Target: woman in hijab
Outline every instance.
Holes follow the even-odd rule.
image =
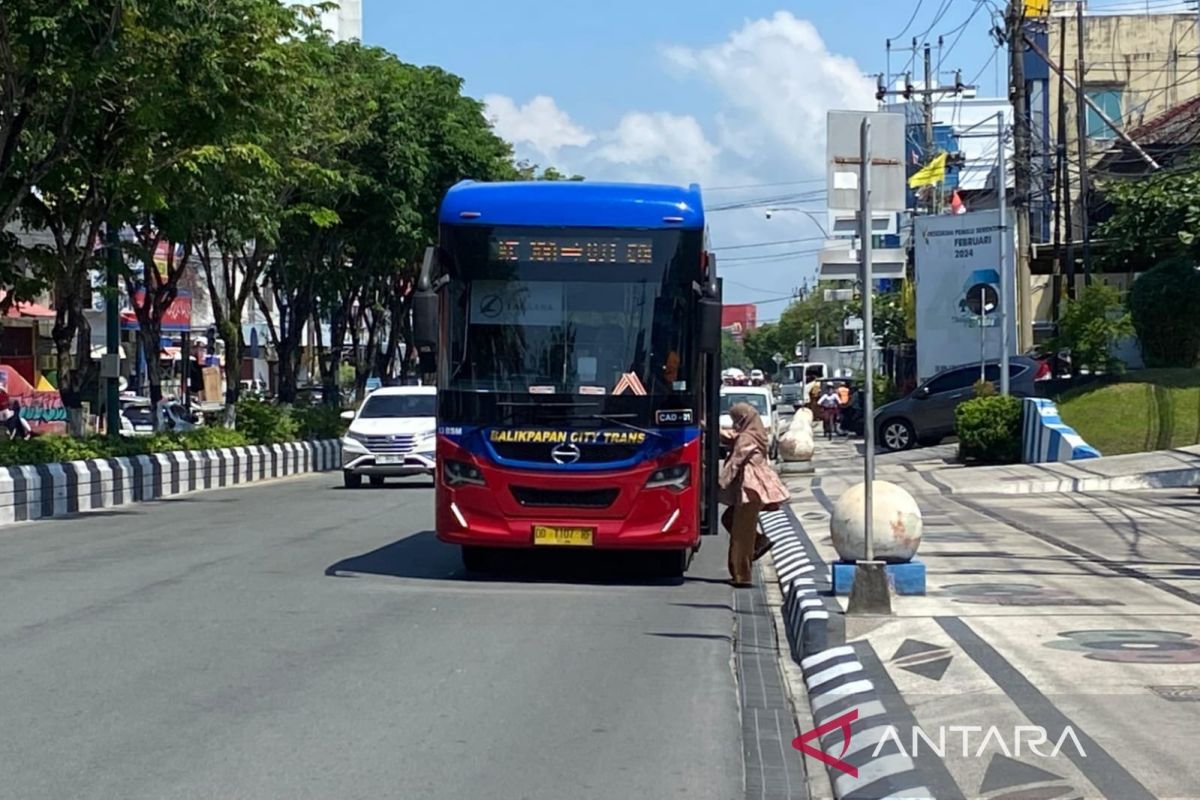
[[[719,479],[721,501],[728,506],[722,517],[722,523],[730,535],[728,566],[734,587],[749,587],[752,579],[752,562],[766,553],[771,547],[771,539],[758,532],[758,516],[761,511],[777,509],[789,499],[789,493],[770,465],[768,455],[768,435],[758,411],[749,403],[739,403],[730,408],[729,413],[733,423],[733,431],[722,431],[722,437],[729,448],[729,455],[722,467]]]

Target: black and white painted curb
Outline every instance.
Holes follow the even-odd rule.
[[[168,497],[194,491],[224,487],[299,474],[341,469],[341,453],[339,440],[316,441],[198,451],[184,451],[140,456],[0,468],[0,525],[68,515]]]
[[[828,629],[830,616],[824,601],[819,594],[817,579],[825,568],[818,557],[809,551],[809,544],[800,534],[794,519],[789,511],[764,512],[759,519],[765,533],[773,542],[771,555],[784,598],[782,611],[786,625],[793,659],[798,662],[808,654],[819,652],[827,648],[829,639]]]
[[[821,751],[834,756],[857,771],[857,775],[828,764],[828,769],[835,796],[841,800],[856,798],[932,798],[933,794],[910,757],[898,742],[893,724],[873,682],[868,678],[853,646],[841,646],[828,649],[802,659],[801,665],[817,730],[828,727],[819,738]]]
[[[879,690],[869,677],[853,645],[830,646],[844,640],[838,603],[831,595],[829,570],[791,508],[761,515],[762,528],[774,543],[771,553],[784,597],[782,612],[793,658],[802,668],[815,727],[830,726],[819,738],[819,751],[836,756],[857,770],[857,776],[826,763],[835,796],[840,800],[889,797],[928,798],[933,796],[910,757],[901,750],[893,739],[879,746],[891,723]],[[848,744],[841,721],[849,725]],[[855,719],[839,719],[856,712]]]

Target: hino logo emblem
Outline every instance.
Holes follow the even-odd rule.
[[[551,457],[555,463],[564,465],[576,463],[581,457],[581,453],[580,449],[577,445],[570,443],[557,445],[551,452]]]

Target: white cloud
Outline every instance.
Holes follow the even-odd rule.
[[[724,106],[721,113],[722,143],[745,154],[751,147],[769,151],[762,160],[784,162],[816,174],[823,170],[826,116],[829,109],[873,109],[874,86],[852,59],[830,53],[814,25],[782,10],[769,19],[750,21],[720,44],[701,48],[672,47],[665,51],[667,62],[683,75],[699,75],[719,90]]]
[[[623,117],[614,131],[604,137],[606,143],[597,150],[599,157],[615,164],[635,166],[658,166],[684,178],[696,179],[709,173],[720,152],[718,148],[709,142],[700,123],[693,116],[682,116],[661,112],[652,113],[630,112]]]
[[[567,113],[558,107],[553,98],[541,95],[535,97],[523,106],[519,106],[510,98],[500,95],[490,95],[484,99],[486,116],[500,136],[517,146],[526,145],[547,156],[553,156],[564,147],[583,147],[591,143],[594,137],[572,121]]]
[[[721,42],[697,47],[674,46],[663,51],[665,69],[681,81],[702,81],[716,101],[688,115],[650,110],[630,110],[606,124],[584,128],[550,97],[538,96],[523,104],[500,94],[486,98],[487,113],[499,134],[514,143],[520,156],[598,180],[630,180],[680,183],[700,182],[704,186],[739,186],[824,177],[826,116],[830,109],[874,109],[874,84],[851,59],[830,52],[814,26],[786,11],[768,18],[748,21]],[[809,247],[804,244],[781,248],[732,252],[723,271],[732,281],[730,299],[752,301],[786,292],[815,272],[813,257],[794,255],[771,261],[770,253]],[[781,215],[769,223],[760,208],[710,214],[714,245],[725,246],[814,236],[817,230],[802,215]],[[707,193],[707,204],[715,205],[788,192],[789,188]],[[760,318],[775,317],[784,306],[778,303],[762,307]],[[738,263],[733,255],[765,257]],[[752,284],[771,291],[747,294]]]

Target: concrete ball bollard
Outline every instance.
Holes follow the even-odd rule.
[[[785,462],[806,462],[811,461],[814,449],[811,421],[811,413],[806,409],[797,412],[788,428],[779,438],[779,452],[781,459]]]
[[[889,563],[904,563],[910,561],[917,553],[923,534],[923,518],[917,502],[906,490],[888,481],[876,480],[874,484],[872,533],[875,559]],[[832,542],[840,558],[846,562],[855,562],[865,557],[864,497],[866,485],[864,481],[852,487],[840,496],[834,507],[830,522]]]

